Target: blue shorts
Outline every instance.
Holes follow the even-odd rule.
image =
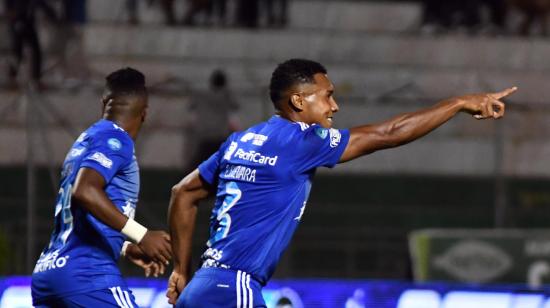
[[[35,305],[36,308],[45,308],[86,307],[98,307],[136,308],[139,306],[135,303],[135,299],[131,291],[125,287],[112,287],[108,289],[104,289],[63,297],[55,298],[37,302]]]
[[[261,291],[262,287],[260,283],[254,279],[248,274],[242,271],[237,271],[229,269],[215,268],[201,268],[195,274],[180,296],[176,304],[176,308],[228,308],[232,307],[237,308],[255,308],[266,307]]]

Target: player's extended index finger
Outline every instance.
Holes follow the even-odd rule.
[[[502,91],[501,92],[493,93],[490,96],[496,99],[498,99],[497,100],[510,95],[517,91],[518,88],[514,86],[514,87],[509,88]]]

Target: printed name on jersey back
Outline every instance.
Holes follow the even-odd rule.
[[[256,174],[257,170],[243,166],[239,165],[228,164],[225,168],[224,172],[222,174],[222,178],[227,179],[232,179],[244,181],[249,182],[255,182],[256,180]]]
[[[239,140],[244,143],[245,143],[251,140],[253,145],[261,146],[267,141],[268,137],[268,136],[263,135],[250,132],[248,133],[247,133]]]

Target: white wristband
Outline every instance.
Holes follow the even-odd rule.
[[[127,241],[124,241],[123,245],[121,249],[120,255],[123,257],[127,256],[126,255],[126,252],[128,247],[131,242]]]
[[[128,237],[131,240],[136,243],[139,243],[145,235],[148,230],[148,229],[143,226],[132,219],[128,219],[128,220],[124,227],[122,228],[121,233]]]

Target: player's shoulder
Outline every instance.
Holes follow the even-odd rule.
[[[332,148],[337,147],[341,142],[346,132],[335,128],[326,128],[317,124],[307,126],[302,127],[300,132],[296,136],[296,141],[297,147],[300,151],[306,148],[310,148],[313,150],[323,146],[328,145]]]
[[[126,131],[116,124],[110,121],[104,120],[100,120],[90,127],[85,133],[87,138],[91,138],[95,142],[107,147],[114,151],[133,152],[134,142]]]

